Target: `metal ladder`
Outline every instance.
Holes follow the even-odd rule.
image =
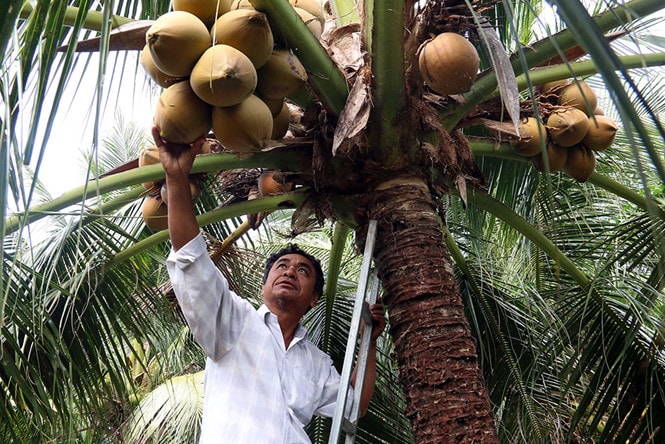
[[[368,227],[363,260],[349,333],[334,416],[328,443],[337,444],[342,431],[346,434],[345,444],[354,444],[357,429],[360,402],[370,346],[372,321],[369,306],[376,302],[379,286],[377,271],[372,268],[372,258],[375,244],[377,225],[376,220],[370,220]],[[365,328],[360,343],[357,360],[357,371],[355,385],[358,389],[354,391],[354,399],[349,419],[344,417],[348,392],[350,385],[350,378],[354,362],[355,349],[359,334],[361,318],[365,321]]]

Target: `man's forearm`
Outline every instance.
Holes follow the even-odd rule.
[[[364,416],[370,403],[374,391],[376,379],[376,341],[372,339],[371,341],[365,375],[363,382],[360,405],[359,414],[360,417]],[[356,383],[358,368],[356,364],[352,373],[351,380],[351,384],[357,391]]]
[[[166,180],[166,185],[168,192],[168,200],[167,204],[168,212],[168,226],[170,236],[174,250],[178,250],[199,234],[199,227],[194,214],[193,204],[188,177],[184,176],[171,177],[167,175]]]

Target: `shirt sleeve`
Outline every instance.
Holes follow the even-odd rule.
[[[341,380],[340,375],[330,360],[329,374],[324,384],[321,397],[321,404],[315,412],[316,415],[333,418],[336,408],[336,403]],[[347,419],[350,417],[354,398],[354,389],[349,383],[349,388],[346,399],[344,415]]]
[[[175,294],[187,322],[195,339],[203,349],[207,356],[216,361],[229,351],[241,333],[250,305],[229,290],[228,283],[209,257],[204,239],[200,234],[177,251],[171,250],[166,262],[168,271]]]

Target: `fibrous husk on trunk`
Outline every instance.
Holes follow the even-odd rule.
[[[399,366],[399,376],[407,401],[406,414],[412,422],[416,442],[438,444],[445,442],[497,443],[493,415],[482,373],[479,368],[475,345],[466,316],[436,210],[436,204],[425,181],[410,177],[390,180],[381,184],[372,192],[368,208],[368,218],[377,220],[377,236],[374,257],[384,291],[384,302],[388,308],[391,333]],[[359,247],[364,241],[366,226],[356,230]],[[440,409],[441,400],[446,400],[447,409]]]

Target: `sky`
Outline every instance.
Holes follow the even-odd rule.
[[[52,196],[56,197],[67,191],[84,184],[87,173],[87,167],[83,153],[91,153],[93,149],[95,104],[96,100],[94,95],[98,60],[95,54],[89,63],[91,75],[87,75],[81,85],[69,84],[63,97],[76,97],[71,104],[61,103],[46,150],[39,176],[40,180],[44,183]],[[158,89],[151,88],[141,68],[136,63],[139,51],[128,53],[122,82],[117,81],[121,77],[112,71],[113,67],[109,66],[105,81],[106,100],[102,101],[99,144],[108,136],[117,124],[116,114],[121,113],[125,122],[133,122],[146,130],[146,135],[149,135],[155,104],[158,98]],[[31,162],[32,167],[36,164],[36,152]]]

